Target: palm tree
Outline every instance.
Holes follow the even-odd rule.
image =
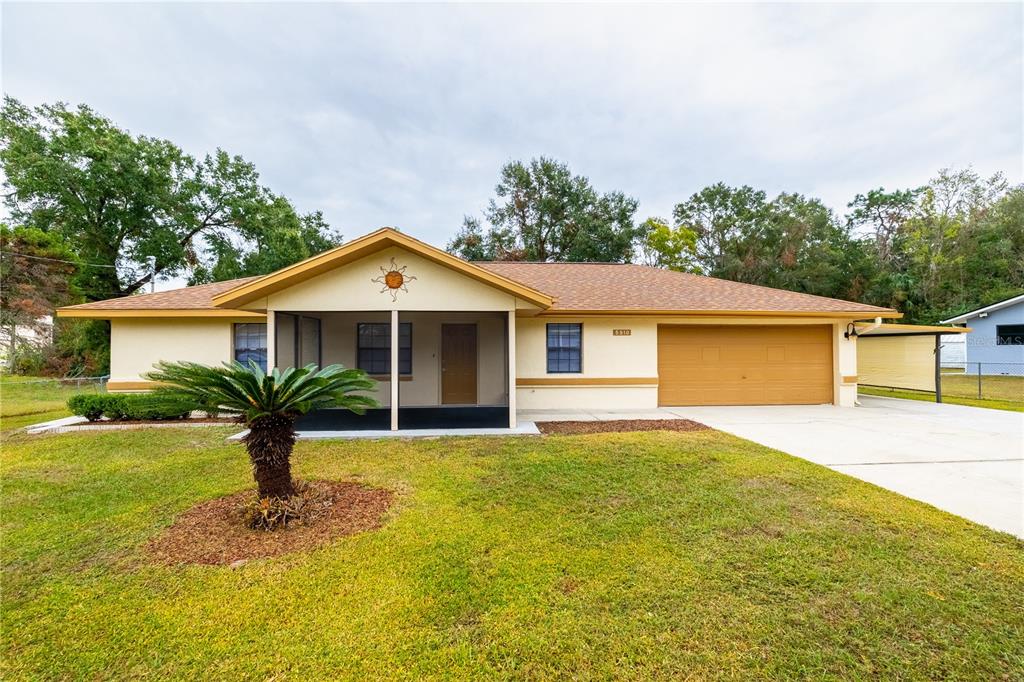
[[[373,398],[356,393],[373,389],[376,383],[361,370],[347,369],[337,363],[318,370],[316,364],[267,373],[250,359],[248,366],[235,362],[216,367],[190,362],[159,362],[146,378],[162,384],[156,393],[169,399],[189,401],[197,405],[212,405],[223,411],[240,415],[250,430],[243,440],[250,458],[260,498],[288,498],[296,492],[291,475],[290,460],[296,438],[295,419],[311,410],[328,407],[343,407],[359,414],[379,405]]]

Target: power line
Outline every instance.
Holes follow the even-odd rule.
[[[86,266],[106,268],[116,269],[116,266],[106,264],[86,263],[46,257],[42,257],[11,251],[0,251],[0,255],[11,254],[31,259],[48,261],[64,263],[79,266]]]

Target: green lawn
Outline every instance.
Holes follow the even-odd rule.
[[[96,392],[102,389],[91,383],[84,383],[80,386],[37,377],[27,377],[3,375],[0,379],[0,432],[12,431],[32,424],[71,415],[66,408],[66,399],[79,392]]]
[[[943,373],[942,378],[943,403],[1024,412],[1024,376],[982,376],[982,398],[978,399],[977,376]],[[860,385],[858,391],[862,394],[934,402],[934,393],[907,389],[897,389]]]
[[[362,481],[396,491],[399,501],[381,530],[339,540],[325,548],[231,568],[149,565],[140,547],[190,505],[251,486],[248,464],[240,446],[223,442],[229,428],[7,436],[2,455],[2,678],[7,679],[318,679],[783,678],[1020,679],[1024,673],[1024,543],[818,466],[718,432],[617,434],[572,437],[300,443],[294,460],[300,476]]]
[[[986,399],[1016,402],[1024,406],[1024,376],[982,375],[982,399]],[[951,396],[978,399],[978,375],[965,374],[943,373],[942,378],[942,388],[944,396]]]

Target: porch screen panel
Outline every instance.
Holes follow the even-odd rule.
[[[321,363],[321,322],[319,319],[310,317],[301,317],[301,337],[299,346],[301,354],[299,365],[314,363],[320,367]]]
[[[372,375],[389,375],[391,371],[390,364],[390,323],[359,323],[357,327],[358,346],[357,357],[357,367]],[[411,375],[412,371],[412,323],[399,323],[399,373],[403,375]]]

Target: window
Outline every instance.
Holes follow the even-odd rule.
[[[547,373],[578,373],[582,371],[581,360],[582,324],[576,323],[547,324]]]
[[[996,330],[996,341],[997,345],[1024,345],[1024,325],[1018,324],[1016,325],[997,325]]]
[[[267,325],[263,323],[235,323],[234,328],[234,359],[243,364],[247,365],[250,360],[255,361],[266,373],[267,367]]]
[[[372,375],[390,375],[391,336],[390,323],[358,323],[357,328],[358,346],[357,367]],[[399,374],[411,376],[412,353],[411,334],[412,336],[411,323],[399,323]]]

